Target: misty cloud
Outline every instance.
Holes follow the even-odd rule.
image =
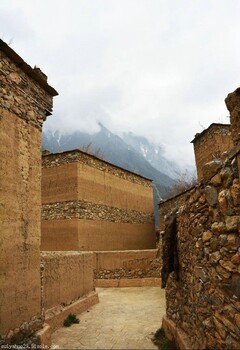
[[[193,163],[193,150],[190,142],[196,133],[202,131],[202,126],[207,127],[214,122],[228,122],[224,99],[228,93],[238,87],[238,77],[240,69],[240,53],[237,43],[240,28],[239,17],[240,5],[239,1],[217,0],[176,1],[152,0],[133,0],[129,1],[93,0],[1,0],[0,7],[1,35],[7,43],[13,37],[12,47],[32,66],[36,64],[49,76],[49,82],[60,94],[54,101],[54,115],[47,120],[44,127],[52,129],[60,128],[62,132],[70,132],[76,129],[92,132],[98,131],[98,120],[115,132],[132,131],[164,145],[167,155],[182,164]]]

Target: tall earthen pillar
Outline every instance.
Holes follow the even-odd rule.
[[[26,64],[7,44],[0,40],[0,167],[0,334],[2,338],[15,336],[23,333],[27,335],[41,328],[42,324],[40,266],[40,237],[41,203],[41,135],[42,123],[51,112],[52,108],[52,97],[58,93],[47,84],[46,78],[42,73]]]

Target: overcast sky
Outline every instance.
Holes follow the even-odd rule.
[[[240,0],[49,0],[0,0],[0,36],[31,66],[38,65],[48,76],[48,81],[60,94],[54,100],[54,113],[45,124],[46,129],[59,129],[63,132],[70,132],[76,129],[93,132],[98,130],[97,121],[100,121],[114,132],[131,131],[165,146],[166,154],[170,159],[177,160],[184,165],[193,161],[193,151],[191,141],[196,133],[200,132],[214,122],[229,123],[228,112],[224,103],[225,96],[239,86],[240,60],[239,30]]]

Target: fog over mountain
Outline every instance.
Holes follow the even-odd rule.
[[[1,0],[0,8],[1,38],[10,45],[30,66],[37,65],[48,77],[48,83],[58,91],[59,96],[54,99],[53,116],[45,121],[45,128],[55,130],[56,125],[59,130],[73,132],[77,129],[86,132],[99,130],[97,120],[101,122],[114,133],[133,131],[137,135],[142,135],[148,139],[159,140],[164,145],[167,158],[175,161],[185,168],[194,164],[194,154],[190,142],[194,136],[212,123],[225,123],[229,114],[224,103],[225,96],[239,85],[240,53],[237,36],[240,31],[240,1],[214,0],[210,1],[204,0],[199,1],[130,0],[113,1],[105,0],[35,0]]]
[[[52,152],[60,152],[75,149],[81,149],[94,154],[99,157],[107,161],[130,171],[132,171],[153,180],[153,186],[156,222],[158,225],[158,209],[157,205],[160,199],[166,197],[170,187],[174,184],[174,180],[179,172],[179,167],[172,161],[165,158],[163,148],[148,141],[145,137],[137,136],[130,132],[121,134],[121,137],[111,131],[99,122],[100,130],[92,134],[80,131],[76,131],[71,134],[62,134],[58,131],[53,132],[49,130],[43,132],[42,139],[42,149]]]

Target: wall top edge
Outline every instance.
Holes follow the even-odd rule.
[[[2,40],[0,38],[0,51],[4,52],[16,65],[30,77],[36,81],[41,87],[53,97],[58,95],[58,92],[52,87],[47,83],[47,78],[44,73],[43,74],[39,68],[33,68],[29,65],[11,48]]]
[[[81,154],[94,160],[96,160],[102,163],[113,167],[117,169],[119,169],[125,172],[144,179],[150,182],[154,181],[153,180],[144,176],[131,171],[123,168],[119,166],[109,162],[89,153],[83,151],[79,149],[73,149],[75,150],[71,150],[55,153],[51,153],[47,151],[48,150],[43,151],[42,156],[43,160],[48,158],[55,157],[63,157],[69,155],[74,155]],[[77,159],[73,160],[76,162],[79,160]],[[43,162],[43,167],[45,167],[44,164]]]

